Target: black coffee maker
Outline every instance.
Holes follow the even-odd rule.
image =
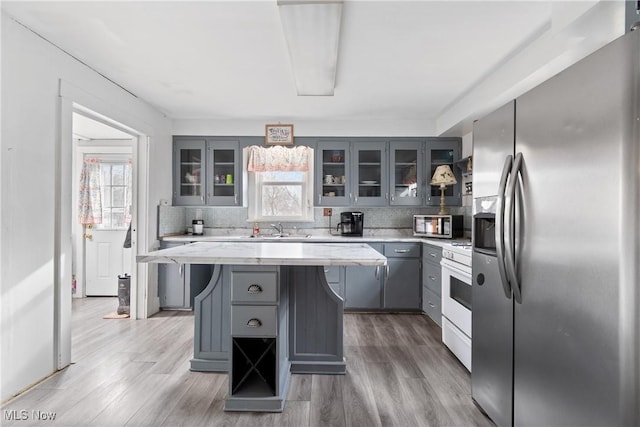
[[[363,236],[363,212],[343,212],[339,215],[341,220],[336,229],[341,231],[341,235],[348,236]]]

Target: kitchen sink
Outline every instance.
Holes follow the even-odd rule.
[[[313,236],[309,234],[305,235],[297,235],[281,234],[283,235],[277,234],[273,234],[275,235],[262,235],[256,238],[256,239],[261,240],[294,240],[307,239],[312,237]]]

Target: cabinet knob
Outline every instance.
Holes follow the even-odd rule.
[[[258,284],[252,284],[248,287],[247,292],[250,294],[257,294],[262,292],[263,291],[262,287]]]
[[[262,326],[262,322],[258,319],[257,318],[253,318],[248,321],[246,326],[252,328],[257,328],[261,326]]]
[[[436,257],[436,254],[431,252],[430,251],[429,256],[430,256],[434,258]]]
[[[430,280],[435,281],[436,279],[434,276],[430,275],[428,276]]]
[[[428,304],[431,308],[435,308],[435,305],[431,302],[429,300]]]

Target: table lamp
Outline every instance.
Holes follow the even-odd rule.
[[[451,169],[448,165],[439,165],[436,169],[431,180],[430,185],[434,186],[439,184],[441,193],[440,202],[440,208],[439,215],[446,215],[447,213],[445,210],[445,198],[444,193],[447,185],[452,185],[458,183]]]

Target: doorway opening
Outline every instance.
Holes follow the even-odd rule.
[[[138,136],[126,131],[84,110],[74,108],[72,113],[71,178],[71,218],[72,252],[71,269],[72,275],[71,298],[84,298],[94,296],[109,297],[111,310],[99,316],[108,316],[120,311],[122,305],[118,300],[120,277],[130,276],[126,312],[135,318],[135,308],[131,306],[130,292],[135,292],[136,274],[135,254],[131,242],[136,240],[135,213],[137,209],[137,197],[134,177],[137,172],[135,163]],[[74,357],[73,347],[75,343],[71,343],[71,361]]]
[[[133,261],[130,240],[125,245],[131,226],[135,200],[133,193],[133,166],[132,158],[135,141],[133,136],[95,121],[78,113],[73,113],[73,144],[72,203],[75,208],[72,230],[74,239],[72,272],[74,276],[72,287],[72,297],[79,298],[90,296],[118,296],[117,275],[132,274]]]

